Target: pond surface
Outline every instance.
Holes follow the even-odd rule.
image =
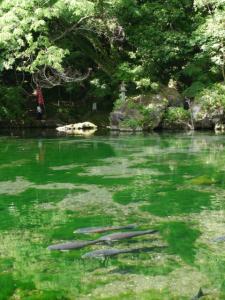
[[[35,300],[73,299],[84,300],[107,299],[115,300],[132,299],[149,300],[191,299],[198,291],[200,286],[207,295],[204,299],[225,299],[225,240],[213,241],[216,237],[225,236],[225,137],[212,134],[196,133],[192,135],[184,134],[166,134],[111,136],[98,136],[86,138],[33,138],[0,137],[0,300],[10,299]],[[101,244],[66,252],[51,251],[46,248],[50,245],[73,240],[93,240],[105,234],[73,234],[74,230],[84,227],[131,224],[136,223],[139,229],[157,229],[159,233],[115,242],[111,245]],[[84,254],[93,250],[109,248],[125,249],[142,248],[138,253],[129,253],[116,256],[107,260],[80,258]]]

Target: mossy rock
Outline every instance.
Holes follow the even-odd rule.
[[[162,98],[156,99],[155,97],[140,96],[133,98],[129,98],[126,102],[122,103],[120,108],[110,114],[110,126],[122,131],[126,130],[127,131],[129,130],[136,131],[148,129],[153,129],[158,127],[162,119],[164,113],[168,104],[167,100]]]
[[[196,129],[212,129],[218,124],[223,124],[225,121],[225,85],[222,83],[218,83],[213,85],[212,85],[205,89],[200,93],[196,97],[194,102],[191,107],[191,111]]]
[[[179,106],[183,105],[183,100],[181,95],[175,89],[161,86],[160,90],[156,94],[156,92],[129,98],[125,101],[117,100],[114,105],[114,109],[110,116],[110,128],[115,130],[124,131],[131,131],[152,130],[161,127],[161,123],[163,119],[168,106]]]

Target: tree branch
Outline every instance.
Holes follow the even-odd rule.
[[[54,40],[53,38],[53,42],[55,42],[61,39],[69,33],[71,32],[77,27],[85,20],[93,17],[93,15],[88,15],[90,16],[85,16],[81,18],[78,22],[74,24],[70,27],[68,28],[62,33],[57,37]]]

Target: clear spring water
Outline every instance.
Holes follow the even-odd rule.
[[[207,133],[196,133],[192,135],[184,134],[161,134],[113,136],[42,138],[0,137],[0,300],[10,299],[35,300],[75,299],[84,300],[110,299],[114,300],[129,299],[151,300],[190,299],[197,293],[200,287],[208,294],[204,299],[225,299],[225,241],[213,242],[214,238],[225,235],[225,137]],[[112,245],[94,245],[83,249],[66,252],[51,252],[47,249],[48,245],[65,241],[94,239],[104,234],[81,235],[72,233],[76,229],[83,227],[132,224],[136,223],[140,229],[158,229],[159,233],[113,243]],[[83,254],[91,250],[110,248],[151,248],[139,253],[124,254],[111,258],[107,262],[97,259],[81,259]]]

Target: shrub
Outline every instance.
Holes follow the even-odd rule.
[[[126,127],[130,128],[134,130],[138,128],[140,128],[141,124],[140,120],[134,119],[128,119],[121,122],[122,128],[123,126]]]
[[[212,112],[216,110],[221,109],[225,110],[225,85],[220,83],[217,83],[210,86],[210,87],[203,90],[195,99],[196,102],[200,104],[201,104],[203,110],[204,110],[207,112]]]
[[[190,122],[190,112],[180,107],[169,107],[165,114],[163,121],[163,127],[170,128],[181,128],[189,126]]]
[[[25,113],[24,104],[24,99],[22,95],[22,91],[20,87],[8,87],[3,85],[1,86],[0,87],[0,120],[14,120],[21,119],[23,118]]]

